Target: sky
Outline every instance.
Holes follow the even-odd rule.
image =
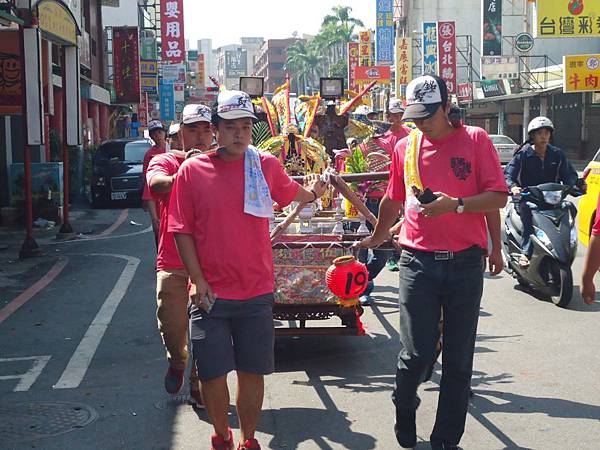
[[[313,35],[318,33],[323,17],[331,12],[333,6],[339,5],[352,7],[352,16],[361,20],[367,28],[375,29],[375,0],[219,0],[215,1],[201,0],[184,0],[184,21],[185,38],[190,40],[190,48],[195,49],[197,40],[204,38],[213,38],[213,49],[223,45],[240,43],[240,37],[262,37],[266,39],[291,37],[296,30],[300,36],[304,33]]]

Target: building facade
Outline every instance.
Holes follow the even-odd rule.
[[[264,77],[264,86],[265,92],[271,93],[279,86],[285,82],[286,74],[284,68],[287,55],[287,48],[294,43],[301,39],[296,38],[289,38],[285,39],[268,39],[263,43],[260,54],[257,61],[254,66],[254,75]]]

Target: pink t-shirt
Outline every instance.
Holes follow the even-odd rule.
[[[507,193],[507,188],[497,154],[491,141],[485,131],[479,127],[462,126],[442,140],[433,140],[423,136],[419,161],[419,171],[422,183],[425,188],[429,187],[434,192],[442,192],[452,197],[470,197],[487,191]],[[405,208],[405,218],[399,237],[399,244],[405,247],[426,251],[461,251],[476,245],[487,250],[487,233],[484,213],[451,213],[433,218],[428,218],[412,208]],[[404,157],[407,138],[398,142],[394,152],[387,194],[390,199],[404,202],[406,198],[404,178]]]
[[[269,233],[269,220],[244,213],[244,158],[234,161],[224,161],[215,152],[186,160],[182,165],[175,180],[169,211],[168,231],[193,235],[200,266],[208,283],[219,298],[234,300],[244,300],[274,291],[274,275],[272,251]],[[282,206],[288,205],[296,196],[300,186],[288,176],[278,159],[270,154],[260,153],[262,171],[269,187],[272,199]]]
[[[184,159],[178,157],[171,153],[163,153],[152,158],[146,172],[146,185],[150,194],[150,199],[157,201],[159,208],[160,225],[159,234],[159,239],[156,264],[156,271],[167,270],[183,269],[184,267],[177,250],[173,234],[168,231],[168,210],[171,193],[159,193],[151,191],[149,187],[152,178],[157,175],[163,175],[170,176],[176,174]]]
[[[146,179],[146,175],[149,164],[153,157],[160,154],[165,153],[165,148],[160,148],[153,146],[148,149],[144,156],[143,163],[143,169],[144,181]],[[142,196],[142,200],[153,200],[153,197],[149,189],[147,181],[145,181]]]
[[[594,235],[600,235],[600,194],[598,197],[598,202],[597,206],[596,213],[595,221],[593,225],[591,234]]]

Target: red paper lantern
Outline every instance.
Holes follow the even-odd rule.
[[[368,281],[368,272],[366,266],[355,259],[354,256],[349,255],[336,258],[326,272],[326,281],[329,288],[332,293],[339,298],[339,302],[342,306],[351,307],[359,303],[358,297],[365,291]]]

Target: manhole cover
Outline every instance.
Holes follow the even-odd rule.
[[[158,410],[164,410],[175,409],[183,405],[189,405],[188,401],[190,395],[182,394],[180,395],[176,395],[164,400],[156,402],[154,405]]]
[[[70,432],[83,427],[95,421],[98,417],[98,413],[91,407],[80,403],[44,402],[27,402],[0,407],[0,442],[9,442],[16,443],[54,436]]]

